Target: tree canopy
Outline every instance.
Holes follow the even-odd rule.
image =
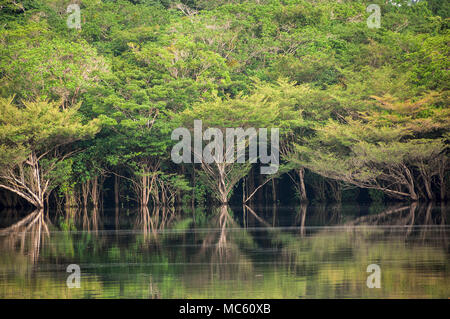
[[[283,191],[300,192],[300,200],[323,200],[317,185],[325,181],[337,200],[346,188],[368,189],[396,200],[444,200],[448,198],[449,180],[449,118],[448,95],[449,73],[449,5],[446,1],[425,0],[413,2],[373,0],[381,9],[381,28],[368,28],[367,1],[255,0],[186,1],[164,0],[127,1],[79,0],[81,28],[67,27],[69,0],[21,1],[2,0],[0,4],[0,88],[1,104],[0,134],[1,184],[6,185],[10,171],[20,175],[21,165],[26,165],[31,152],[51,163],[64,163],[64,173],[53,174],[52,185],[46,192],[64,193],[66,197],[82,197],[89,193],[109,192],[102,183],[116,179],[116,197],[133,199],[140,205],[157,204],[172,205],[229,199],[237,188],[248,195],[260,189],[272,187],[271,200],[276,201],[276,179],[295,172],[294,184]],[[202,120],[205,128],[280,128],[280,172],[268,179],[258,177],[259,164],[255,162],[240,168],[229,181],[225,196],[217,196],[219,180],[216,170],[210,171],[209,179],[201,179],[206,170],[199,163],[177,165],[171,161],[171,131],[180,126],[191,129],[195,119]],[[18,191],[20,187],[10,185],[8,189]]]

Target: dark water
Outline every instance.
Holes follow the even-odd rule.
[[[449,298],[450,294],[449,210],[445,206],[415,205],[408,206],[317,205],[286,208],[221,208],[191,211],[159,209],[136,211],[75,212],[55,213],[33,212],[27,215],[16,211],[0,211],[0,291],[0,298],[437,298]],[[66,270],[69,264],[78,264],[81,271],[80,288],[68,288],[66,282],[69,274]],[[371,263],[380,266],[380,288],[368,288],[366,283],[368,275],[367,268]]]

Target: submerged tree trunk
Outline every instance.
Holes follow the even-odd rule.
[[[8,190],[18,195],[39,209],[44,207],[45,197],[48,191],[49,181],[44,179],[41,175],[41,169],[39,164],[39,160],[35,152],[31,152],[26,162],[18,164],[14,167],[0,173],[0,188]]]
[[[428,176],[422,175],[422,179],[424,183],[424,185],[428,199],[431,201],[435,200],[434,199],[434,195],[432,191],[431,184],[431,180]]]
[[[93,204],[94,210],[98,210],[99,204],[99,190],[98,177],[96,176],[91,179],[91,192],[90,190],[91,195],[91,199]]]
[[[440,202],[444,202],[446,198],[446,190],[447,192],[445,177],[448,160],[446,156],[443,156],[439,159],[438,164],[438,173],[440,188]]]
[[[220,202],[224,205],[228,203],[228,195],[231,190],[228,189],[226,184],[227,184],[226,180],[225,167],[222,163],[217,163],[218,178],[217,183],[218,183],[219,197]]]
[[[416,201],[418,200],[418,197],[415,191],[415,187],[414,178],[409,168],[405,165],[403,165],[403,166],[407,181],[407,188],[408,188],[411,200]]]
[[[196,179],[195,164],[193,164],[192,167],[192,181],[193,179],[192,188],[192,195],[191,202],[192,210],[194,213],[195,205],[195,191]]]
[[[114,190],[115,208],[118,209],[119,207],[120,189],[120,183],[119,176],[115,175],[114,176]]]
[[[339,202],[338,203],[342,201],[342,188],[340,184],[336,181],[332,180],[326,180],[328,185],[329,185],[329,189],[333,198],[335,202]]]
[[[140,167],[140,172],[136,174],[135,178],[132,179],[134,191],[137,197],[137,200],[140,207],[147,207],[152,197],[156,205],[159,205],[159,196],[155,195],[154,187],[157,176],[157,172],[159,168],[160,163],[161,162],[157,161],[146,160],[141,162]]]
[[[276,203],[277,201],[276,183],[276,180],[274,179],[272,179],[272,199],[273,203]]]
[[[77,207],[77,201],[73,190],[69,190],[65,192],[65,203],[66,209],[71,209],[69,208]]]
[[[150,196],[151,186],[151,179],[149,175],[148,176],[149,172],[148,170],[143,170],[143,174],[144,175],[139,178],[140,183],[139,198],[140,206],[143,207],[147,207],[149,202]]]
[[[325,187],[325,185],[323,177],[316,175],[315,176],[312,181],[311,186],[313,187],[314,193],[314,199],[320,202],[322,202],[326,200]]]
[[[251,194],[255,191],[254,178],[253,169],[251,169],[249,174],[248,177],[248,181],[247,186],[248,184],[248,189],[247,193],[250,194]],[[246,201],[247,203],[248,201],[250,205],[253,204],[253,197],[249,197]]]
[[[308,201],[305,184],[304,180],[305,174],[305,169],[306,168],[303,167],[299,168],[293,169],[293,174],[290,172],[288,172],[288,175],[293,183],[297,194],[298,194],[300,202],[303,203]]]
[[[81,185],[82,199],[83,207],[86,211],[88,206],[89,192],[89,182],[83,182]]]
[[[302,166],[302,168],[296,170],[296,172],[299,178],[299,185],[300,201],[302,202],[306,202],[308,201],[304,179],[305,170]]]

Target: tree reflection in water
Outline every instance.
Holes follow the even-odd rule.
[[[72,211],[62,216],[54,216],[51,223],[42,211],[35,211],[19,219],[14,214],[3,214],[2,226],[8,225],[0,231],[0,297],[65,296],[84,296],[94,291],[96,296],[164,298],[199,297],[320,297],[401,297],[403,292],[410,296],[442,296],[448,294],[449,282],[447,207],[413,203],[407,206],[393,206],[376,213],[371,210],[362,216],[355,209],[339,205],[328,206],[322,205],[310,206],[303,204],[288,211],[275,207],[266,209],[244,206],[241,210],[224,205],[213,209],[208,213],[171,210],[159,207],[113,213],[112,223],[108,224],[108,214],[93,210]],[[370,262],[382,265],[384,290],[378,293],[364,290],[365,268]],[[65,267],[72,263],[80,264],[84,273],[82,290],[69,290],[65,288]],[[54,269],[45,273],[42,269]]]
[[[145,241],[154,240],[156,241],[158,238],[158,234],[172,224],[176,218],[175,214],[174,209],[160,206],[156,206],[152,208],[151,214],[148,207],[141,207],[138,211],[134,225],[134,229],[138,231],[142,232]]]
[[[2,250],[17,250],[24,255],[28,255],[33,264],[38,261],[41,244],[45,237],[49,238],[50,234],[46,223],[44,219],[44,210],[36,210],[12,225],[6,228],[0,230],[0,238],[2,238]]]

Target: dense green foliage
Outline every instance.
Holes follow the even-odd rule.
[[[189,128],[195,118],[213,127],[280,127],[281,166],[279,174],[268,179],[258,178],[258,164],[235,170],[220,201],[227,201],[238,187],[247,197],[265,183],[259,192],[271,193],[270,200],[277,201],[277,180],[290,174],[301,199],[342,200],[343,192],[355,200],[355,190],[366,189],[373,200],[387,197],[405,200],[444,200],[448,198],[449,180],[448,152],[450,125],[448,102],[449,72],[449,5],[447,1],[425,0],[409,5],[406,0],[389,1],[373,0],[381,9],[381,28],[370,29],[366,22],[371,13],[366,11],[368,1],[294,0],[194,0],[184,1],[160,0],[92,0],[74,1],[81,6],[81,29],[67,28],[69,0],[18,1],[2,0],[0,4],[0,96],[6,99],[13,96],[19,111],[34,101],[43,108],[58,105],[62,112],[74,111],[80,128],[93,120],[101,124],[101,129],[93,138],[81,140],[75,130],[65,143],[54,145],[51,138],[44,142],[52,149],[46,161],[55,161],[59,154],[71,154],[59,160],[49,190],[59,198],[64,194],[66,204],[87,203],[88,196],[96,206],[101,194],[109,192],[103,182],[116,178],[116,201],[135,199],[140,205],[155,204],[203,203],[217,198],[214,178],[203,178],[208,173],[202,165],[175,165],[170,159],[172,129],[182,125]],[[10,141],[20,139],[18,131],[5,129],[16,124],[14,118],[0,118],[1,170],[17,153]],[[59,121],[57,117],[35,115],[43,127]],[[42,147],[42,140],[30,140],[28,148]],[[24,158],[32,153],[22,150]],[[36,182],[30,179],[28,186]]]

